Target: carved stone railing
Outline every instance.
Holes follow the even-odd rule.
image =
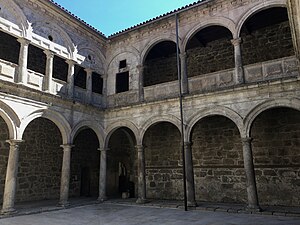
[[[129,104],[137,103],[139,100],[138,90],[131,90],[133,91],[129,91],[116,94],[108,96],[107,97],[107,107],[113,107],[131,105]]]
[[[57,79],[53,78],[52,80],[52,84],[51,87],[52,85],[51,93],[56,95],[63,96],[67,96],[67,82]]]
[[[235,70],[233,69],[226,69],[228,70],[224,70],[212,73],[196,76],[189,78],[189,91],[190,93],[197,92],[215,90],[223,88],[232,86],[236,84],[235,77]]]
[[[44,76],[43,74],[39,73],[36,72],[28,69],[27,72],[27,86],[28,86],[35,89],[42,91]]]
[[[86,89],[85,89],[75,86],[74,89],[74,100],[75,100],[85,103],[86,101]]]
[[[267,61],[259,63],[248,65],[244,67],[245,81],[247,83],[259,82],[264,81],[275,79],[295,76],[299,76],[299,63],[296,57],[294,56],[290,56],[292,57],[287,57],[279,59]]]
[[[96,93],[92,93],[92,101],[91,103],[96,106],[100,107],[103,106],[103,95]]]
[[[178,96],[179,90],[178,80],[175,81],[169,82],[168,82],[160,84],[144,87],[144,99],[145,101],[149,101],[161,99]]]
[[[3,80],[13,82],[16,78],[17,73],[16,75],[18,65],[13,63],[8,62],[0,59],[0,79]]]

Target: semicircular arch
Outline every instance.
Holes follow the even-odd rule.
[[[132,131],[136,140],[136,143],[139,144],[139,130],[136,125],[132,122],[128,120],[123,120],[110,124],[106,129],[106,135],[104,147],[108,148],[108,144],[111,136],[117,129],[124,127],[127,128]]]
[[[61,144],[71,144],[70,140],[71,128],[67,120],[59,113],[55,111],[47,109],[40,109],[33,112],[29,115],[22,121],[21,120],[20,133],[20,137],[22,138],[26,128],[34,119],[41,118],[45,118],[51,121],[59,128],[62,137],[63,143]]]
[[[20,120],[18,116],[13,109],[6,104],[4,102],[0,101],[0,117],[2,117],[6,124],[8,128],[9,132],[9,139],[18,139],[17,128],[18,127],[20,126]]]
[[[271,1],[263,2],[255,6],[250,8],[247,12],[245,12],[239,20],[236,26],[236,32],[238,38],[240,35],[241,30],[246,21],[252,16],[258,12],[269,8],[278,7],[287,7],[286,5],[286,1],[284,0],[269,0]]]
[[[99,143],[99,148],[103,148],[104,146],[104,138],[105,136],[103,128],[98,124],[100,123],[95,123],[94,121],[84,120],[86,121],[82,121],[76,124],[74,128],[72,129],[71,136],[71,143],[73,143],[78,133],[83,130],[88,128],[93,130],[97,136]]]
[[[259,104],[250,110],[250,111],[244,119],[244,130],[243,132],[245,133],[246,137],[250,137],[251,127],[254,121],[257,117],[259,115],[263,112],[269,109],[273,108],[284,107],[294,109],[300,111],[300,99],[294,98],[290,98],[292,99],[273,99],[265,101]]]
[[[162,35],[153,39],[149,42],[146,45],[143,49],[141,54],[140,61],[141,59],[140,64],[143,65],[148,54],[155,45],[161,42],[166,41],[170,41],[176,43],[176,35],[171,33],[169,34]]]
[[[167,122],[172,124],[176,127],[177,127],[180,133],[181,133],[181,124],[180,119],[173,115],[161,115],[159,116],[155,116],[148,119],[147,120],[141,127],[140,137],[141,143],[141,145],[144,138],[146,131],[152,126],[159,123],[163,122]]]
[[[220,26],[225,28],[229,30],[234,38],[236,38],[236,30],[235,25],[233,21],[225,17],[216,17],[216,18],[205,20],[204,21],[199,23],[189,31],[186,35],[183,40],[182,47],[183,45],[183,50],[186,51],[186,47],[190,39],[198,32],[205,28],[212,26]]]
[[[192,131],[196,123],[206,117],[213,116],[223,116],[229,119],[233,122],[234,122],[238,129],[241,136],[243,133],[243,120],[241,116],[238,113],[231,109],[227,107],[221,106],[216,106],[212,108],[207,108],[201,109],[192,115],[190,119],[188,121],[186,130],[186,134],[185,140],[190,140]]]
[[[73,43],[73,42],[69,35],[58,25],[54,23],[47,21],[36,21],[32,23],[32,26],[33,32],[47,39],[49,39],[49,35],[53,37],[53,42],[63,46],[67,48],[69,51],[73,51],[74,46]],[[73,52],[69,52],[70,54]]]
[[[23,36],[25,36],[26,31],[29,27],[29,24],[27,18],[22,10],[15,1],[11,0],[0,1],[0,7],[3,3],[4,7],[2,5],[1,9],[0,18],[4,18],[6,20],[14,23],[19,26],[19,30],[20,28],[23,32]]]

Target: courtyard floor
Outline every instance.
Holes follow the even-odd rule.
[[[136,225],[140,224],[145,225],[159,224],[166,225],[218,225],[300,225],[300,217],[270,215],[262,214],[263,215],[256,214],[236,213],[217,211],[218,210],[211,211],[199,208],[195,210],[190,210],[186,212],[180,207],[171,207],[175,204],[170,203],[169,207],[161,207],[153,205],[140,206],[133,204],[125,204],[124,202],[121,204],[115,201],[116,202],[108,202],[101,204],[97,204],[81,205],[79,204],[75,207],[58,210],[56,208],[45,210],[44,213],[41,207],[40,212],[36,211],[34,212],[27,208],[27,213],[23,209],[23,214],[18,214],[12,217],[2,217],[0,220],[0,225],[83,225],[87,224],[92,225]]]

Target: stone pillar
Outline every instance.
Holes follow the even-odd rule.
[[[74,80],[75,66],[76,62],[72,60],[66,60],[66,62],[68,65],[68,75],[67,79],[68,87],[68,97],[72,99],[74,94]]]
[[[138,81],[138,85],[139,97],[139,101],[142,102],[144,101],[144,87],[143,76],[144,66],[142,65],[138,65],[137,67],[139,80]]]
[[[253,160],[251,144],[252,138],[246,137],[248,138],[242,138],[243,151],[244,165],[246,177],[247,192],[248,198],[248,209],[251,210],[260,210],[258,199],[256,184],[255,174]]]
[[[53,67],[53,62],[54,54],[53,52],[49,50],[45,50],[44,53],[45,53],[47,58],[46,63],[46,70],[43,85],[43,91],[50,92],[52,92],[52,85]]]
[[[294,46],[297,58],[300,60],[300,1],[298,0],[288,0],[287,2],[287,6],[289,15],[289,19],[293,41]]]
[[[90,69],[85,69],[87,75],[86,80],[86,103],[91,103],[92,101],[92,70]]]
[[[184,53],[180,53],[181,70],[181,82],[182,94],[187,94],[188,92],[188,83],[187,66],[187,56],[186,52],[182,52]]]
[[[20,43],[20,48],[18,64],[19,64],[18,71],[18,76],[16,81],[19,83],[26,84],[27,82],[27,71],[28,53],[28,48],[30,41],[25,39],[20,38],[16,40]]]
[[[231,42],[232,43],[234,47],[235,65],[235,79],[237,84],[240,84],[245,82],[244,75],[244,71],[242,61],[241,46],[241,42],[242,42],[241,38],[235,38],[237,39],[232,39]]]
[[[144,146],[142,145],[138,145],[134,147],[136,147],[138,154],[138,198],[136,202],[136,203],[141,204],[145,203],[147,202],[146,197],[146,187],[145,168],[145,163]]]
[[[184,142],[185,158],[186,162],[185,163],[186,175],[187,193],[187,200],[188,206],[192,206],[192,207],[197,205],[195,199],[195,195],[194,176],[193,165],[192,154],[191,143],[189,142]]]
[[[99,184],[99,195],[98,200],[99,202],[103,202],[103,201],[107,200],[106,191],[107,167],[107,151],[110,149],[97,149],[100,150],[100,167]]]
[[[59,205],[63,207],[68,206],[69,204],[68,200],[69,192],[70,174],[71,155],[71,151],[72,147],[75,147],[72,145],[66,144],[61,146],[63,149],[63,157],[62,168],[61,177],[60,196]]]
[[[17,179],[18,166],[19,152],[19,144],[24,141],[22,140],[7,140],[7,141],[10,145],[9,155],[8,160],[6,176],[4,192],[3,200],[2,213],[5,214],[9,214],[14,212],[15,211],[14,207]]]

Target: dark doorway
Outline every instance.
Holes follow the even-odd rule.
[[[87,197],[91,196],[90,189],[90,185],[91,187],[90,183],[91,181],[90,172],[90,168],[88,167],[83,167],[81,170],[81,183],[80,196],[84,196]]]

